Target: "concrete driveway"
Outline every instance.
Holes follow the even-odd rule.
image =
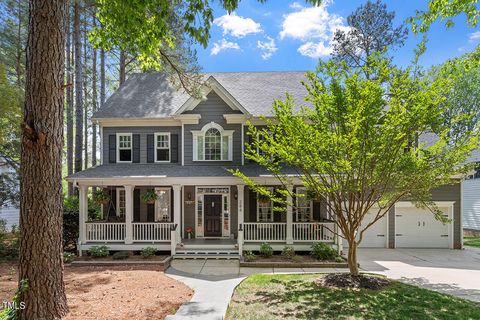
[[[467,299],[476,301],[480,301],[480,249],[472,248],[468,247],[464,250],[434,249],[360,249],[358,253],[360,268],[365,271],[384,275],[390,278],[401,280],[403,282],[446,293]]]

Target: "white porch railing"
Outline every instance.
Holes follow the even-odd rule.
[[[168,242],[171,238],[171,234],[170,230],[174,223],[167,223],[147,222],[143,222],[139,223],[137,222],[132,223],[133,231],[133,242],[154,242],[159,241],[159,242],[163,241]]]
[[[305,222],[297,222],[293,224],[293,241],[296,242],[334,242],[334,233],[335,223],[327,223]]]
[[[284,242],[286,239],[286,223],[250,223],[246,222],[248,223],[244,223],[244,241],[256,242],[260,241],[275,242]]]
[[[86,240],[96,242],[94,241],[105,242],[123,242],[125,238],[126,232],[125,223],[119,223],[97,222],[86,222]]]

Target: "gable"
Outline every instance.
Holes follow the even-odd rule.
[[[242,111],[232,109],[216,92],[212,91],[206,96],[206,100],[200,102],[190,110],[186,110],[181,114],[198,114],[202,115],[209,114],[214,114],[220,117],[224,114],[242,114]]]

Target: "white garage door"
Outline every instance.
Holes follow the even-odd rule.
[[[396,219],[395,223],[396,243],[396,248],[450,248],[451,237],[450,233],[451,225],[450,223],[444,224],[435,219],[433,214],[427,209],[422,209],[414,207],[396,207]],[[439,208],[444,212],[445,216],[449,217],[450,208]]]
[[[386,215],[376,222],[365,231],[363,237],[360,247],[365,248],[380,248],[387,247],[387,215]],[[375,218],[376,214],[376,210],[372,210],[366,215],[361,225],[359,230],[364,230],[362,229]]]

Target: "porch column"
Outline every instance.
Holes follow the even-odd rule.
[[[88,186],[82,185],[78,186],[79,192],[79,240],[80,244],[85,244],[86,242],[86,223],[88,215]]]
[[[243,225],[244,223],[244,189],[245,185],[237,185],[237,192],[238,212],[238,229],[240,229],[240,225]]]
[[[125,244],[132,244],[133,242],[133,228],[132,224],[133,216],[133,194],[134,186],[130,185],[126,185],[124,186],[125,194],[125,241],[124,239]]]
[[[287,203],[286,216],[286,244],[293,244],[293,215],[292,200],[293,186],[289,185],[290,186],[287,186],[288,193],[286,199]]]
[[[173,213],[174,217],[173,222],[178,225],[177,226],[176,231],[176,235],[177,243],[180,243],[181,237],[181,229],[183,229],[181,222],[181,188],[182,190],[181,185],[173,185]]]

